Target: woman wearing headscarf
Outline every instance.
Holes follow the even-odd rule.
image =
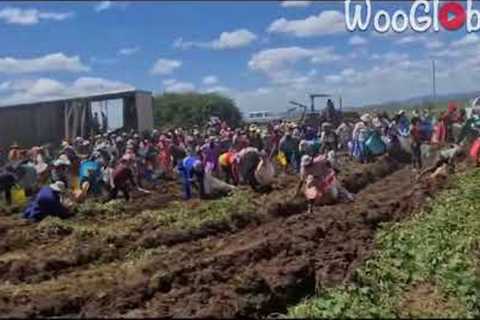
[[[367,161],[367,154],[365,146],[365,143],[368,137],[369,132],[370,118],[370,114],[365,114],[361,116],[360,121],[355,124],[352,134],[353,138],[352,143],[352,155],[362,163]]]

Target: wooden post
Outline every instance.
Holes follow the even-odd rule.
[[[71,138],[71,119],[73,108],[71,101],[70,103],[66,102],[65,105],[65,138],[66,140],[70,140]]]
[[[77,135],[78,137],[79,121],[79,109],[80,105],[78,101],[76,101],[74,102],[73,111],[73,118],[72,135],[72,139],[74,139]]]
[[[81,123],[81,135],[84,139],[85,137],[85,126],[86,114],[88,107],[89,102],[85,100],[84,103],[82,103]]]

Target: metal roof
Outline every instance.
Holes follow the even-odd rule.
[[[63,103],[81,100],[87,100],[91,102],[109,100],[122,98],[127,96],[131,96],[137,93],[140,93],[152,95],[152,92],[143,90],[130,89],[132,90],[115,91],[98,94],[87,96],[80,96],[62,99],[48,100],[39,101],[27,103],[12,105],[0,105],[0,111],[13,108],[18,108],[33,107],[42,105],[46,104]]]

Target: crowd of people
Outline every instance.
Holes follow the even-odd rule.
[[[128,202],[132,188],[147,194],[149,188],[167,179],[179,179],[185,200],[197,195],[202,199],[232,192],[240,185],[245,184],[257,191],[269,188],[278,174],[297,174],[299,178],[298,192],[303,191],[311,210],[314,205],[342,201],[354,201],[354,196],[341,186],[336,176],[340,169],[337,159],[338,151],[348,152],[352,158],[362,162],[372,161],[375,157],[393,150],[400,150],[411,154],[412,166],[421,176],[444,165],[452,167],[456,158],[479,137],[480,117],[475,114],[467,119],[463,110],[452,104],[436,120],[428,111],[407,113],[402,110],[390,118],[386,113],[364,114],[355,122],[323,123],[317,127],[286,121],[271,122],[266,126],[250,125],[234,128],[216,118],[204,127],[180,128],[164,131],[156,129],[150,132],[111,132],[95,135],[87,139],[79,136],[72,141],[63,141],[60,147],[55,149],[48,145],[23,149],[17,144],[13,144],[7,152],[0,153],[0,190],[4,193],[7,204],[29,200],[23,213],[24,218],[39,221],[48,215],[66,218],[72,215],[70,208],[92,196],[107,201],[115,199],[121,194]],[[433,144],[446,145],[434,167],[425,168],[422,161],[424,146]],[[476,160],[480,147],[478,143]],[[65,198],[72,199],[66,203]]]

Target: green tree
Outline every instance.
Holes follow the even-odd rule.
[[[185,127],[196,125],[203,125],[207,123],[211,116],[216,116],[225,121],[232,126],[236,126],[240,124],[241,120],[241,113],[233,100],[227,97],[214,93],[203,94],[191,92],[192,93],[167,93],[155,97],[153,106],[155,126],[160,127],[168,128],[180,126]]]

